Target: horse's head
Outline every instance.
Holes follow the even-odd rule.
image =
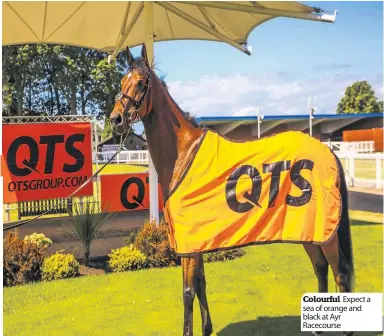
[[[116,95],[115,99],[116,103],[110,116],[110,120],[114,131],[121,134],[126,133],[130,128],[131,124],[140,121],[147,117],[150,112],[151,106],[151,80],[152,72],[147,57],[145,45],[143,45],[141,52],[141,57],[134,59],[128,47],[126,51],[129,68],[128,72],[123,78],[121,82],[121,92]]]

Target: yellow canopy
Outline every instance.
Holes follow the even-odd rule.
[[[116,52],[127,46],[136,46],[146,40],[147,22],[144,12],[144,3],[129,1],[124,2],[104,1],[65,2],[49,1],[42,2],[28,1],[7,2],[2,2],[3,10],[3,45],[31,43],[54,43],[86,47],[111,52],[117,48]],[[192,39],[219,41],[226,42],[247,53],[247,49],[241,46],[247,42],[248,35],[257,26],[266,21],[279,16],[329,22],[334,22],[335,15],[323,14],[313,14],[313,8],[294,2],[287,1],[281,2],[199,2],[171,2],[159,1],[153,3],[153,22],[154,42],[158,41]]]

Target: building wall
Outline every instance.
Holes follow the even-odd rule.
[[[136,135],[130,134],[127,138],[124,143],[124,147],[128,149],[129,150],[147,150],[148,148],[146,141],[145,141]],[[120,140],[120,136],[113,136],[107,141],[106,141],[98,146],[99,150],[100,152],[101,150],[102,145],[113,144],[119,144]]]
[[[132,135],[129,135],[124,144],[125,144],[125,147],[129,150],[144,150],[148,149],[146,142],[144,141],[140,138],[136,136],[131,134]]]

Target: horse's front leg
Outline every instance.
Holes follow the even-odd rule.
[[[199,300],[201,314],[202,320],[202,335],[207,336],[211,335],[212,331],[212,324],[209,311],[206,293],[206,283],[204,269],[203,256],[197,256],[197,272],[196,293]]]
[[[183,291],[184,313],[184,323],[183,336],[193,336],[193,303],[196,291],[197,275],[197,262],[196,258],[182,258],[183,285]]]

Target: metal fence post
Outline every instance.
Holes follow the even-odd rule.
[[[350,186],[353,187],[355,183],[354,184],[355,176],[355,158],[352,156],[350,156],[349,159],[349,172],[350,182]]]
[[[381,160],[378,156],[376,159],[376,189],[380,189],[382,182],[382,173]]]
[[[9,204],[4,204],[5,206],[6,218],[6,222],[9,223],[10,221],[10,209]]]

